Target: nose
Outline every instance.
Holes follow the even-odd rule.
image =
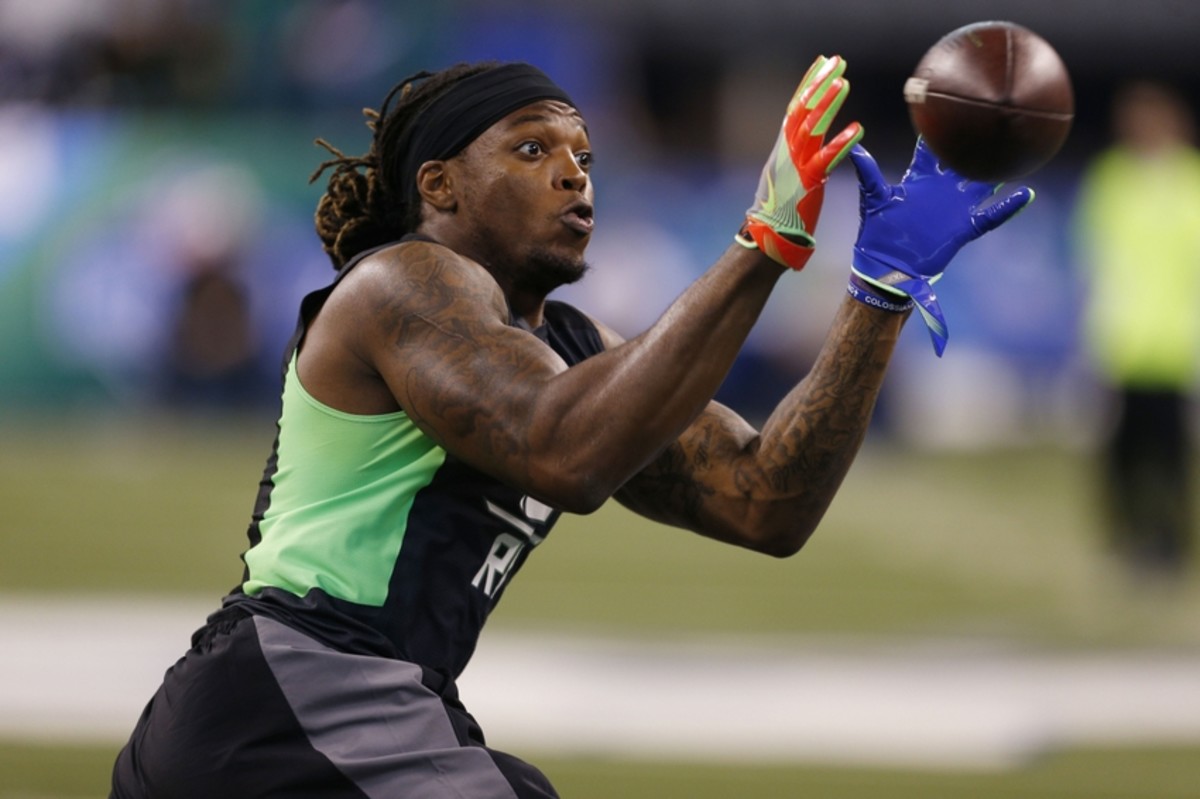
[[[583,191],[587,184],[588,178],[587,173],[579,163],[574,153],[568,152],[565,156],[563,166],[559,176],[559,184],[561,188],[570,191]]]

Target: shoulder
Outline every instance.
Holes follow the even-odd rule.
[[[426,241],[410,241],[383,248],[364,258],[342,281],[343,300],[352,305],[367,304],[362,310],[375,311],[385,308],[411,309],[434,313],[460,304],[493,312],[499,318],[507,318],[507,304],[502,291],[492,276],[479,264],[440,244]]]

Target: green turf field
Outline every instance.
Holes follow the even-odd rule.
[[[858,633],[1003,636],[1062,646],[1200,645],[1200,563],[1182,586],[1142,586],[1122,578],[1102,552],[1088,457],[1059,451],[925,455],[869,447],[855,465],[822,526],[798,557],[778,561],[643,521],[612,503],[589,517],[566,517],[510,587],[493,621],[495,625],[618,632],[633,628],[654,633],[741,632],[789,634]],[[246,524],[272,433],[269,424],[181,424],[154,418],[84,426],[86,420],[0,425],[1,586],[5,592],[173,592],[217,598],[239,579]]]
[[[714,632],[787,636],[852,635],[986,637],[1050,648],[1200,647],[1200,578],[1172,587],[1130,582],[1103,556],[1092,499],[1092,465],[1086,454],[1029,450],[980,454],[916,454],[873,445],[861,457],[815,538],[798,557],[778,562],[637,520],[612,504],[590,517],[565,519],[512,585],[493,622],[497,627],[664,636]],[[246,520],[272,434],[270,425],[78,418],[51,422],[11,418],[0,423],[0,585],[5,593],[176,593],[217,598],[238,579]],[[1013,772],[947,774],[806,766],[746,767],[537,759],[568,797],[958,797],[1200,797],[1200,746],[1190,750],[1115,750],[1059,753]],[[46,747],[10,741],[0,747],[0,798],[102,796],[112,750]]]

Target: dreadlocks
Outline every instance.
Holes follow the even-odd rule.
[[[318,202],[314,226],[336,270],[359,253],[397,239],[416,228],[420,221],[420,203],[405,202],[403,188],[396,185],[403,156],[396,143],[404,140],[404,134],[425,107],[460,80],[493,68],[495,63],[476,64],[461,63],[436,73],[420,72],[402,81],[390,90],[379,110],[364,109],[367,125],[374,135],[369,150],[362,156],[347,156],[322,138],[315,141],[335,157],[320,164],[308,182],[313,183],[328,169],[332,168],[326,190]]]

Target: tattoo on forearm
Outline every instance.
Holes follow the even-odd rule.
[[[824,349],[809,374],[784,402],[764,430],[760,460],[774,491],[780,496],[808,496],[811,502],[827,504],[856,455],[865,435],[887,365],[891,347],[881,348],[879,320],[871,318],[876,324],[850,324],[848,319],[839,316],[840,325],[831,340],[835,345]]]
[[[824,511],[852,463],[865,436],[898,329],[876,315],[865,319],[842,312],[835,321],[835,330],[806,378],[785,397],[757,436],[742,444],[724,413],[705,412],[681,440],[668,448],[654,463],[626,487],[621,499],[632,507],[656,508],[659,519],[697,529],[703,528],[706,503],[716,501],[747,504],[764,501],[786,503],[797,516]]]

